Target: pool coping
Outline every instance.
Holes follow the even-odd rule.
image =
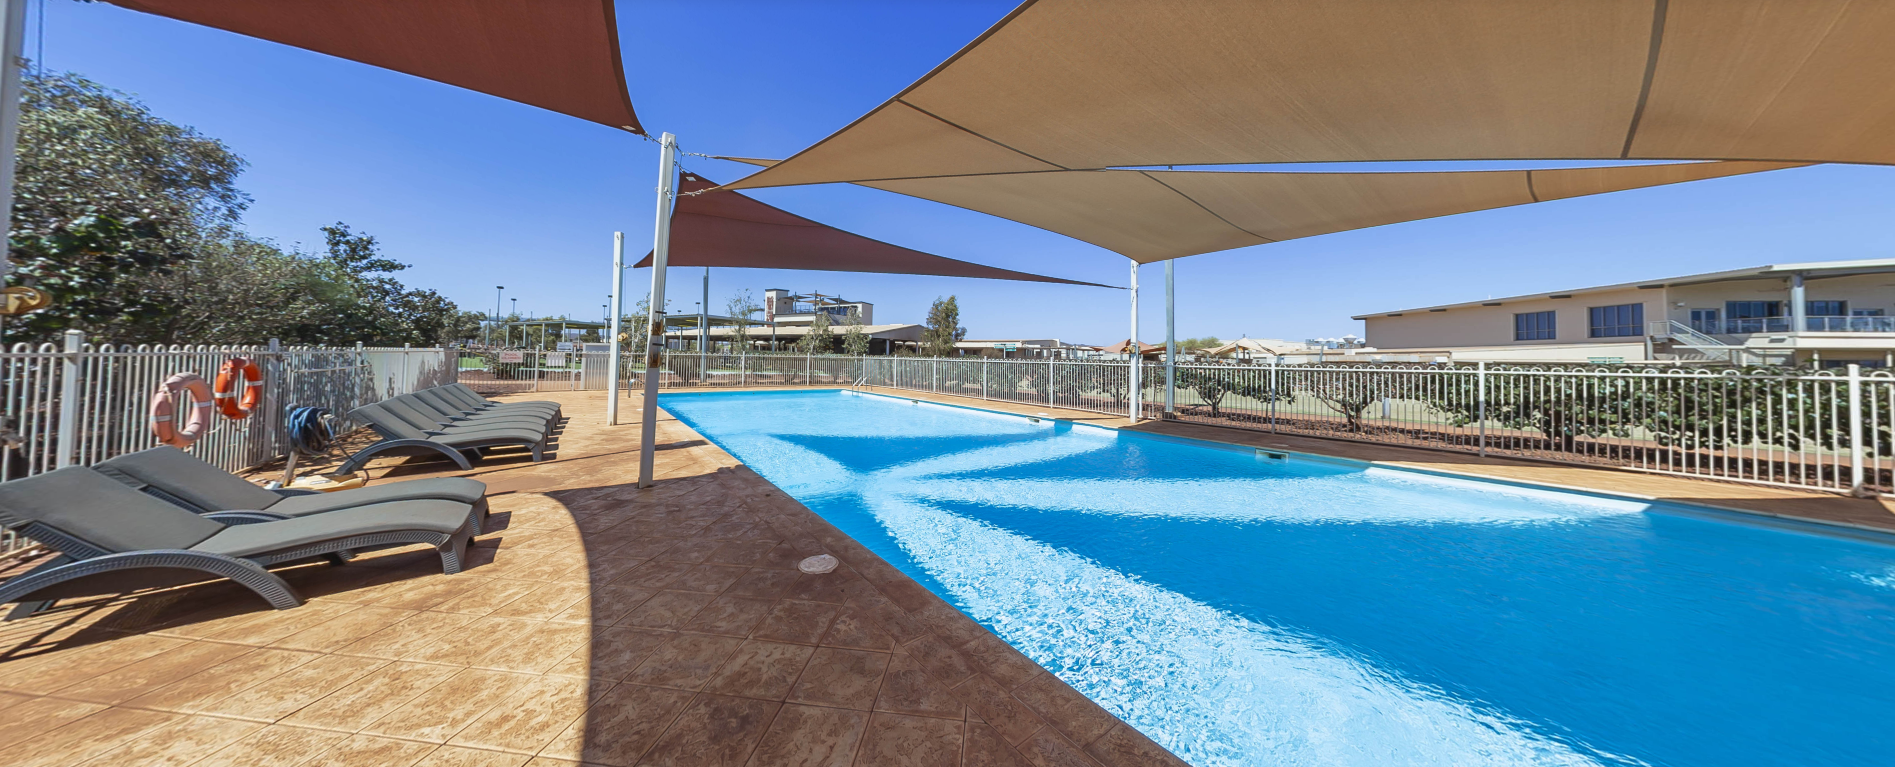
[[[920,392],[898,394],[839,387],[812,387],[788,389],[732,390],[707,389],[688,391],[666,392],[663,396],[745,393],[749,391],[834,391],[856,396],[870,396],[1033,420],[1043,419],[1078,427],[1088,427],[1146,439],[1192,445],[1248,454],[1280,453],[1297,460],[1350,468],[1370,468],[1545,491],[1563,492],[1607,500],[1630,501],[1646,504],[1649,511],[1749,525],[1782,531],[1841,538],[1895,547],[1895,531],[1860,524],[1660,497],[1631,491],[1615,491],[1550,482],[1496,477],[1486,474],[1410,466],[1399,463],[1331,456],[1285,448],[1264,448],[1236,443],[1132,430],[1116,426],[1082,422],[1045,413],[1035,415],[937,400]]]

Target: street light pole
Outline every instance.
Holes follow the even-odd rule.
[[[15,161],[22,89],[22,73],[20,63],[23,55],[26,11],[29,0],[0,0],[0,201],[6,205],[6,211],[0,211],[0,224],[9,223],[15,182]],[[0,252],[0,286],[4,284],[11,267],[7,254]]]
[[[499,322],[501,308],[503,301],[502,297],[505,286],[496,286],[496,306],[487,330],[488,331],[483,340],[487,345],[491,346],[491,331],[496,328]]]
[[[606,417],[607,425],[617,425],[621,356],[620,326],[623,273],[624,236],[622,232],[614,232],[613,261],[608,321],[608,377]]]
[[[653,270],[643,388],[638,488],[648,488],[654,485],[654,461],[658,387],[664,344],[665,277],[667,269],[672,207],[676,177],[677,141],[673,134],[666,132],[660,137],[661,153],[653,252]]]

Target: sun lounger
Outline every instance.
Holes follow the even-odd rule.
[[[424,429],[411,424],[380,404],[369,404],[351,411],[350,416],[367,424],[385,439],[359,451],[344,461],[337,473],[350,473],[360,469],[373,456],[384,453],[405,454],[442,454],[464,470],[473,468],[464,452],[499,446],[524,446],[530,449],[535,462],[541,462],[549,435],[541,430],[500,426],[445,429]]]
[[[481,400],[471,402],[446,386],[416,391],[414,395],[434,405],[438,411],[468,416],[494,414],[536,414],[556,419],[562,414],[557,403],[499,403],[490,405]]]
[[[476,535],[484,531],[488,507],[484,482],[460,477],[427,478],[382,483],[360,488],[323,493],[311,491],[265,489],[214,466],[176,447],[161,446],[119,456],[96,464],[92,468],[132,488],[200,514],[225,511],[260,510],[295,517],[369,505],[412,500],[442,500],[466,504],[475,510]]]
[[[443,500],[415,500],[368,505],[291,518],[259,510],[225,511],[200,515],[134,490],[89,467],[71,467],[0,484],[0,523],[59,552],[60,556],[0,584],[0,603],[23,603],[11,618],[64,597],[105,595],[193,582],[212,576],[227,578],[253,591],[280,610],[298,606],[303,601],[290,586],[266,567],[344,552],[395,544],[426,543],[438,550],[445,573],[460,573],[467,544],[473,533],[474,510],[467,504]]]
[[[534,428],[549,433],[554,425],[552,416],[526,412],[512,412],[480,413],[468,415],[446,412],[412,394],[398,396],[379,403],[412,424],[425,429],[451,430],[457,428],[479,427],[500,425],[524,428]]]
[[[471,406],[483,408],[532,407],[550,407],[555,414],[561,413],[559,404],[551,401],[531,401],[501,402],[486,399],[464,384],[456,383],[436,388],[440,391],[449,394],[456,394]]]

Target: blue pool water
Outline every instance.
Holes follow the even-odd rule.
[[[802,502],[1130,723],[1195,765],[1887,765],[1895,755],[1895,546],[1755,525],[1686,510],[1306,459],[1270,461],[1247,451],[870,395],[832,392],[665,394],[664,407]]]

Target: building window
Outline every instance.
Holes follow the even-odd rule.
[[[1555,311],[1543,311],[1530,313],[1515,313],[1515,341],[1544,340],[1552,340],[1556,338]]]
[[[1846,301],[1826,300],[1814,300],[1805,302],[1807,308],[1806,315],[1813,317],[1832,317],[1849,316]]]
[[[1607,337],[1627,337],[1643,335],[1643,304],[1629,304],[1589,308],[1589,336],[1594,338]]]
[[[1733,320],[1775,318],[1784,316],[1780,301],[1728,301],[1726,305],[1726,315],[1728,319]]]

